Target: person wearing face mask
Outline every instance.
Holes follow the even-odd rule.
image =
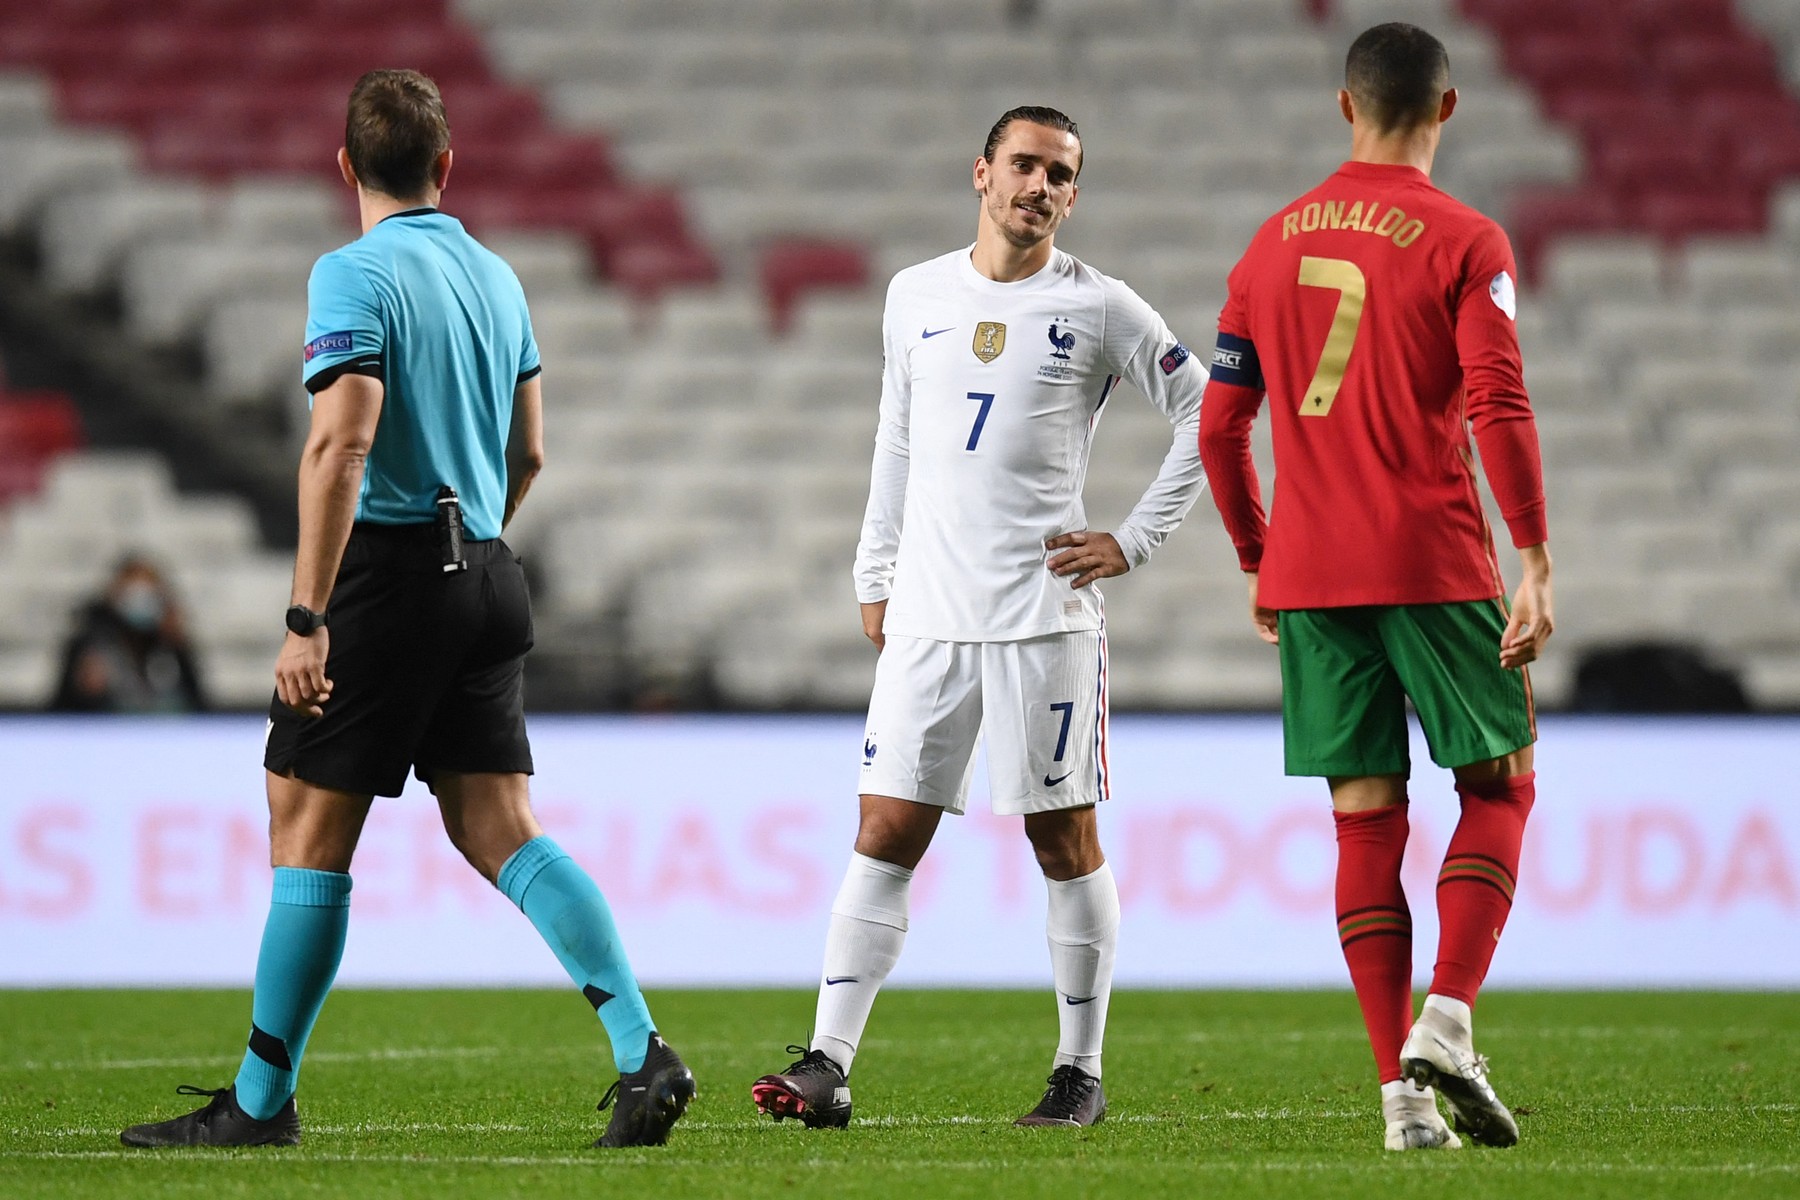
[[[208,706],[186,633],[183,614],[156,565],[141,557],[129,556],[118,564],[102,595],[84,604],[77,614],[75,627],[65,645],[59,682],[50,706],[52,711],[99,713],[176,713],[204,711]]]

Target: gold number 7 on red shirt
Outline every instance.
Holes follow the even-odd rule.
[[[1348,260],[1303,256],[1300,261],[1298,281],[1299,285],[1339,291],[1339,301],[1314,374],[1300,407],[1300,415],[1322,417],[1328,415],[1339,391],[1361,322],[1366,296],[1366,279],[1360,268]]]

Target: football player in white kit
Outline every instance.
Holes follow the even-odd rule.
[[[864,631],[881,651],[862,749],[860,826],[850,867],[832,909],[813,1039],[786,1071],[757,1080],[752,1095],[761,1111],[816,1127],[844,1127],[852,1114],[847,1075],[877,992],[899,955],[908,925],[908,886],[944,812],[963,812],[978,736],[986,734],[993,810],[1020,817],[1049,889],[1048,930],[1061,1033],[1047,1092],[1020,1125],[1091,1125],[1105,1116],[1100,1060],[1119,920],[1118,891],[1099,844],[1094,805],[1107,797],[1107,682],[1103,605],[1095,581],[1141,566],[1176,527],[1203,488],[1196,435],[1206,374],[1152,308],[1126,286],[1054,248],[1054,234],[1075,203],[1083,150],[1075,123],[1054,109],[1025,106],[999,118],[972,173],[981,209],[975,244],[899,272],[889,286],[884,319],[885,370],[870,495],[854,569]],[[1089,531],[1081,497],[1093,428],[1120,378],[1140,389],[1176,426],[1161,472],[1116,532]]]

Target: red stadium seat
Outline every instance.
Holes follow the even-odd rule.
[[[1697,136],[1724,141],[1733,141],[1758,133],[1781,137],[1800,129],[1800,101],[1789,95],[1767,93],[1760,90],[1748,92],[1721,90],[1697,100],[1692,107],[1692,126]]]
[[[47,390],[7,390],[0,393],[0,412],[6,413],[7,433],[0,436],[0,445],[23,455],[46,457],[82,447],[84,440],[79,413],[64,393]]]
[[[1768,44],[1737,22],[1732,0],[1462,0],[1462,11],[1492,27],[1504,42],[1504,61],[1533,84],[1549,114],[1581,132],[1590,166],[1589,182],[1575,192],[1529,192],[1513,204],[1513,224],[1526,270],[1532,269],[1549,238],[1569,230],[1640,229],[1674,242],[1697,233],[1743,233],[1762,228],[1770,187],[1800,170],[1800,107],[1782,83],[1779,65]]]
[[[1674,245],[1698,234],[1729,233],[1753,233],[1763,228],[1766,220],[1765,207],[1752,197],[1741,193],[1724,193],[1712,188],[1692,191],[1666,191],[1645,195],[1639,203],[1638,226]]]
[[[1648,67],[1636,47],[1620,39],[1602,39],[1586,35],[1555,32],[1521,37],[1506,43],[1505,58],[1510,69],[1533,82],[1543,92],[1549,94],[1568,89],[1632,91],[1644,89]]]
[[[598,260],[610,271],[613,252],[624,245],[648,243],[679,245],[689,241],[684,210],[678,193],[670,188],[627,185],[610,189],[581,189],[586,210],[585,230]]]
[[[1658,35],[1670,32],[1699,34],[1722,32],[1734,28],[1735,17],[1733,0],[1628,0],[1619,7],[1626,26],[1639,35]]]
[[[327,27],[289,22],[255,29],[244,41],[246,77],[285,84],[320,80],[323,75],[337,80],[341,104],[354,82],[365,71],[376,67],[405,65],[394,60],[388,53],[389,24],[369,25],[341,31]],[[331,64],[323,71],[320,64]]]
[[[127,127],[142,137],[166,117],[199,110],[218,90],[205,82],[171,81],[148,85],[107,75],[96,77],[66,80],[59,87],[60,105],[65,116],[78,122]]]
[[[36,494],[42,487],[45,464],[27,460],[14,460],[0,452],[0,507],[13,499]]]
[[[614,187],[620,184],[614,165],[610,147],[606,140],[597,136],[554,133],[540,133],[513,143],[514,158],[523,178],[539,183],[567,182],[599,188]]]
[[[1722,165],[1719,145],[1685,137],[1668,137],[1666,131],[1651,130],[1634,141],[1614,140],[1594,154],[1595,176],[1598,182],[1621,195],[1635,195],[1662,187],[1698,189],[1713,185]]]
[[[501,185],[484,188],[465,178],[458,168],[453,168],[449,186],[442,198],[442,209],[455,216],[476,236],[485,237],[497,230],[531,228],[539,224],[520,198]]]
[[[343,142],[342,124],[309,119],[284,125],[271,132],[257,152],[259,169],[320,179],[335,179],[336,152]]]
[[[720,277],[720,268],[716,258],[703,246],[685,240],[678,242],[653,241],[623,243],[614,246],[610,252],[609,275],[613,282],[641,300],[652,300],[671,287],[715,285]]]
[[[1660,85],[1681,98],[1697,97],[1724,88],[1744,92],[1761,89],[1778,96],[1784,90],[1773,51],[1766,43],[1744,36],[1683,34],[1663,39],[1654,46],[1651,56]]]
[[[627,188],[616,191],[579,187],[520,189],[503,180],[469,180],[460,185],[453,169],[450,187],[446,192],[444,207],[479,234],[498,228],[557,228],[581,232],[589,241],[597,260],[603,261],[614,246],[635,240],[652,240],[676,243],[686,239],[678,203],[670,193],[641,191]],[[661,205],[661,219],[651,220],[643,215]]]
[[[195,113],[203,117],[210,113],[224,114],[262,128],[287,127],[308,123],[334,130],[340,139],[343,131],[344,110],[351,83],[334,80],[314,81],[258,80],[253,87],[229,90],[207,89]]]
[[[85,442],[78,413],[64,394],[46,391],[0,392],[0,502],[39,490],[46,466],[58,455],[80,448]]]
[[[115,56],[113,44],[107,39],[94,37],[90,31],[74,26],[55,26],[30,23],[8,29],[4,37],[0,37],[0,53],[7,61],[28,64],[49,72],[59,81],[82,78],[95,73],[109,70]]]
[[[868,283],[869,267],[867,252],[861,247],[852,244],[806,240],[792,240],[775,243],[763,252],[761,266],[761,282],[777,331],[785,331],[790,323],[794,306],[805,292],[821,288],[860,288]]]
[[[379,50],[370,50],[385,56],[386,61],[368,63],[367,67],[388,66],[417,69],[429,75],[443,88],[448,89],[464,82],[483,80],[489,77],[486,53],[477,36],[463,27],[446,25],[402,25],[391,28],[380,41]]]
[[[446,0],[384,0],[380,5],[373,5],[364,0],[296,0],[285,7],[288,12],[309,21],[325,23],[341,22],[356,23],[367,20],[370,13],[379,13],[383,20],[396,20],[414,23],[439,23],[448,19]]]
[[[544,124],[542,106],[537,96],[529,90],[487,81],[464,80],[446,85],[443,89],[446,108],[450,121],[453,144],[465,137],[501,140],[536,136]]]
[[[452,145],[455,152],[451,186],[474,184],[484,187],[510,185],[535,189],[576,186],[600,189],[614,186],[615,177],[608,148],[603,139],[542,132],[521,136],[466,137],[454,123]]]
[[[1800,130],[1790,130],[1780,133],[1751,132],[1738,144],[1734,160],[1735,174],[1764,197],[1774,187],[1786,180],[1800,178]]]
[[[78,121],[123,128],[138,135],[148,167],[222,182],[248,173],[302,174],[316,178],[329,169],[343,136],[343,106],[354,79],[371,67],[415,67],[437,78],[445,94],[458,161],[446,207],[477,227],[561,228],[580,233],[599,264],[641,291],[718,279],[718,262],[691,236],[679,195],[671,189],[630,185],[620,180],[606,139],[551,128],[537,91],[496,78],[480,36],[452,16],[450,0],[292,0],[273,9],[261,0],[168,0],[150,7],[137,0],[40,0],[37,5],[0,6],[0,63],[24,63],[46,71],[58,82],[63,115]]]
[[[159,16],[168,21],[212,28],[247,25],[266,15],[268,7],[255,0],[161,0],[157,7]]]
[[[54,21],[63,27],[90,26],[122,23],[138,19],[143,15],[144,7],[139,0],[55,0],[33,7],[33,12]]]
[[[1611,5],[1572,3],[1567,0],[1462,0],[1461,8],[1466,15],[1494,29],[1504,37],[1554,30],[1595,33],[1610,31],[1618,26],[1617,16]]]
[[[1528,280],[1536,278],[1544,250],[1553,236],[1566,232],[1606,232],[1626,228],[1626,212],[1616,197],[1609,191],[1594,187],[1572,189],[1528,189],[1515,194],[1508,205],[1506,224],[1515,246],[1522,275]]]
[[[156,125],[142,141],[145,166],[154,171],[198,176],[209,181],[221,182],[250,169],[262,168],[265,164],[264,149],[268,141],[260,131],[224,122],[198,122],[184,117]]]
[[[190,83],[196,80],[208,81],[219,87],[219,80],[237,78],[244,62],[244,42],[235,31],[191,28],[178,26],[138,26],[116,42],[117,58],[107,70],[134,81],[162,83]]]
[[[1575,127],[1591,148],[1622,138],[1637,136],[1647,129],[1666,130],[1684,127],[1690,115],[1666,96],[1635,90],[1593,89],[1573,87],[1557,93],[1548,107],[1552,116]]]

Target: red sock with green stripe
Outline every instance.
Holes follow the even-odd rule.
[[[1401,865],[1409,830],[1407,804],[1359,813],[1335,813],[1338,854],[1335,892],[1340,940],[1377,1064],[1381,1083],[1401,1079],[1400,1051],[1412,1023],[1412,924],[1401,880]]]
[[[1476,786],[1457,785],[1463,813],[1451,840],[1437,884],[1440,942],[1431,991],[1473,1006],[1512,906],[1518,862],[1525,824],[1535,799],[1535,773],[1529,773]]]

